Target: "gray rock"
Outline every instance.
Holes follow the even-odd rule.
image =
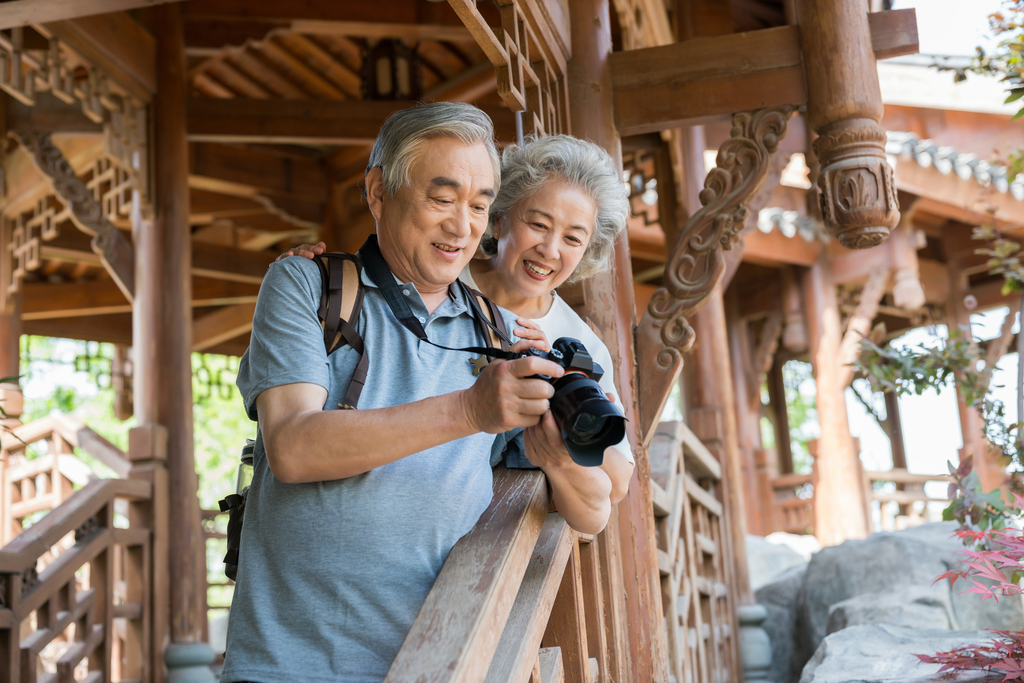
[[[959,580],[953,584],[951,591],[952,608],[957,627],[964,630],[987,629],[1016,630],[1024,630],[1024,608],[1021,596],[999,596],[998,602],[990,599],[982,602],[979,594],[964,592],[972,586],[965,581]],[[981,583],[991,583],[987,579]]]
[[[807,658],[815,651],[827,634],[829,611],[833,605],[863,594],[889,591],[906,586],[928,586],[949,567],[946,559],[950,554],[950,548],[935,545],[898,534],[880,533],[863,540],[852,540],[837,546],[825,548],[814,556],[809,564],[805,583],[797,599],[798,620],[800,636],[799,649]]]
[[[949,630],[954,627],[953,610],[947,585],[941,583],[928,586],[911,586],[892,591],[885,591],[862,594],[832,605],[829,611],[826,629],[827,635],[855,625],[872,624],[888,624],[916,628]]]
[[[924,630],[883,624],[853,626],[832,634],[825,639],[803,670],[799,683],[941,683],[948,680],[957,683],[977,683],[1000,680],[1002,676],[978,672],[952,677],[938,674],[939,664],[921,664],[913,654],[932,654],[968,644],[981,642],[991,638],[986,632],[972,631]]]
[[[756,601],[765,607],[768,614],[762,625],[771,640],[772,650],[772,661],[769,678],[775,683],[795,683],[808,656],[797,656],[795,650],[797,643],[796,630],[796,599],[806,575],[807,568],[806,564],[791,568],[773,581],[757,590],[755,594]]]
[[[784,544],[771,542],[760,536],[748,535],[746,539],[746,546],[751,589],[755,591],[769,583],[792,567],[805,564],[807,559],[796,551]]]

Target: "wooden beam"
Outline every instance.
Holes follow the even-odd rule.
[[[116,313],[112,314],[64,319],[29,320],[22,322],[22,334],[54,337],[128,345],[132,345],[132,317],[130,313]]]
[[[21,320],[39,320],[102,315],[131,312],[131,305],[117,286],[109,280],[91,282],[50,284],[38,283],[24,283],[22,293],[23,306]],[[193,277],[192,307],[222,306],[254,303],[258,295],[258,284],[232,282],[219,279]]]
[[[132,96],[143,102],[149,102],[156,90],[156,46],[154,36],[123,12],[114,12],[46,24],[41,30],[58,38],[68,47],[102,71]],[[5,4],[4,12],[5,18],[8,10]],[[34,18],[34,23],[39,24],[40,20]],[[99,2],[77,4],[100,4]]]
[[[222,308],[212,313],[193,319],[193,352],[202,352],[221,343],[228,341],[251,330],[256,306],[255,301],[248,303],[243,303]]]
[[[1017,200],[1009,193],[1003,193],[984,187],[973,178],[964,180],[955,173],[943,174],[933,166],[923,167],[913,159],[897,158],[895,178],[898,189],[916,195],[921,198],[915,205],[918,211],[941,215],[973,225],[978,225],[993,218],[1001,222],[1003,227],[1018,228],[1024,225],[1024,202]]]
[[[301,20],[358,23],[386,23],[436,25],[463,27],[462,23],[447,3],[433,3],[429,5],[408,0],[375,0],[371,2],[338,2],[334,0],[306,0],[302,2],[284,3],[274,0],[193,0],[182,4],[186,23],[215,20],[225,22],[257,22],[287,24]],[[495,25],[501,22],[493,8],[489,13],[489,17],[496,20]]]
[[[776,267],[784,265],[792,265],[809,266],[815,262],[825,246],[819,241],[809,241],[798,235],[791,238],[774,229],[766,234],[757,228],[744,234],[742,238],[743,245],[742,262]]]
[[[365,101],[270,100],[250,100],[207,98],[190,98],[188,106],[188,135],[191,142],[329,145],[367,145],[373,143],[384,120],[393,112],[413,106],[415,102]],[[481,107],[494,121],[498,139],[515,140],[515,115],[503,105]]]
[[[0,15],[0,29],[5,29],[33,24],[45,23],[116,12],[154,5],[164,2],[171,2],[177,0],[12,0],[3,3],[3,11]]]
[[[8,98],[6,104],[6,130],[23,132],[34,131],[49,133],[73,133],[83,135],[102,135],[103,126],[94,122],[84,115],[80,103],[68,104],[49,93],[41,92],[36,94],[35,106],[27,106],[12,98]]]
[[[616,125],[621,135],[630,135],[676,128],[700,118],[787,104],[801,105],[808,101],[798,28],[794,25],[775,28],[710,38],[700,38],[668,45],[613,53],[610,60]],[[869,14],[873,48],[877,58],[916,53],[918,49],[914,9]]]
[[[231,195],[247,197],[263,194],[276,198],[282,195],[315,202],[325,202],[327,198],[327,180],[321,165],[303,156],[282,154],[272,150],[265,150],[226,145],[193,143],[189,145],[190,169],[189,184],[190,188]]]
[[[265,251],[252,251],[197,242],[192,242],[192,262],[191,275],[258,285],[277,254]],[[63,230],[55,240],[40,242],[40,259],[45,260],[57,260],[73,263],[82,263],[100,266],[100,258],[90,249],[90,239],[85,235],[73,230]]]
[[[338,21],[310,19],[291,21],[290,29],[298,33],[318,35],[336,35],[377,40],[389,38],[405,40],[411,42],[428,41],[471,42],[472,37],[468,29],[463,26],[454,26],[408,23]]]

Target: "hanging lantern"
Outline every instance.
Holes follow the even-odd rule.
[[[362,73],[363,87],[363,96],[365,100],[416,100],[422,96],[422,87],[417,53],[402,41],[395,39],[382,39],[369,49],[363,61]]]

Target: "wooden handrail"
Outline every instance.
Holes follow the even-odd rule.
[[[482,680],[487,672],[546,517],[549,502],[545,477],[540,471],[509,470],[499,467],[494,472],[494,494],[491,504],[471,531],[455,545],[385,678],[385,683],[468,683]]]
[[[0,448],[13,452],[24,449],[27,445],[41,440],[55,433],[72,446],[81,448],[114,471],[121,478],[126,478],[131,468],[131,464],[123,451],[80,421],[69,415],[51,415],[18,427],[10,432],[0,432]]]
[[[94,480],[75,493],[67,500],[0,550],[0,573],[20,573],[34,566],[38,557],[47,552],[66,535],[82,526],[115,498],[138,500],[149,499],[153,488],[148,481],[123,479]]]

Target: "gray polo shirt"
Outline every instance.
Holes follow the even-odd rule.
[[[309,484],[284,484],[268,468],[261,434],[257,434],[252,482],[243,526],[238,574],[229,621],[223,682],[249,680],[261,683],[378,683],[383,679],[453,545],[472,528],[491,500],[494,436],[482,433],[450,442],[350,478]],[[260,290],[249,348],[241,362],[237,382],[250,418],[256,420],[256,396],[270,387],[293,383],[312,383],[328,389],[325,410],[338,409],[359,357],[347,345],[327,358],[316,313],[322,280],[316,263],[294,256],[272,265]],[[369,354],[369,375],[359,402],[359,409],[383,408],[465,389],[475,381],[468,354],[439,349],[422,342],[398,323],[375,284],[364,274],[365,296],[357,327]],[[429,317],[415,287],[399,285],[432,341],[454,347],[483,345],[458,287]],[[508,330],[515,329],[514,315],[503,310]]]

